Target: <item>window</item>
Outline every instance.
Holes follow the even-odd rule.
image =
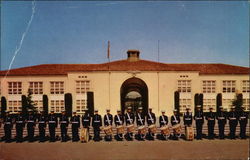
[[[85,99],[81,99],[83,100],[76,100],[76,112],[81,113],[84,111],[85,108],[86,110],[87,106],[87,100]]]
[[[243,99],[243,107],[247,110],[249,111],[250,109],[250,99]]]
[[[222,106],[224,106],[228,108],[229,110],[232,106],[232,103],[234,99],[222,99]]]
[[[203,111],[205,112],[209,112],[209,108],[211,108],[212,106],[214,113],[216,110],[216,99],[203,99]]]
[[[43,94],[43,82],[29,82],[29,87],[30,91],[34,94]]]
[[[213,80],[204,80],[206,81],[202,81],[202,92],[205,93],[215,93],[216,87],[216,82]]]
[[[34,105],[37,110],[38,111],[42,111],[43,109],[43,101],[41,100],[34,100]]]
[[[13,101],[8,101],[8,110],[12,113],[16,113],[23,108],[20,106],[22,106],[21,101],[17,101],[15,100]]]
[[[88,93],[86,92],[90,90],[90,81],[86,80],[87,81],[76,81],[76,93],[79,94],[83,94]]]
[[[223,82],[223,93],[234,93],[236,89],[236,81],[230,80],[226,80],[224,81]]]
[[[64,108],[64,100],[51,100],[51,110],[54,110],[55,113],[61,113],[61,112]]]
[[[250,91],[250,81],[248,80],[243,80],[242,83],[242,92],[245,93],[249,93]]]
[[[187,92],[191,92],[191,80],[178,80],[177,87],[178,85],[178,91],[181,92],[185,92],[183,93]]]
[[[185,112],[187,107],[190,108],[191,108],[191,99],[180,99],[180,112]]]
[[[64,82],[59,81],[57,82],[50,82],[50,93],[53,94],[64,94]]]
[[[22,94],[22,82],[8,82],[8,94]]]

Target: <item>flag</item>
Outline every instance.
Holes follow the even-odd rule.
[[[107,55],[108,60],[110,57],[110,41],[108,41],[108,44]]]

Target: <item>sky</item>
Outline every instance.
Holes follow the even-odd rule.
[[[1,1],[1,61],[0,70],[6,70],[9,68],[16,68],[41,64],[68,64],[103,63],[108,62],[107,55],[107,51],[108,41],[110,41],[110,61],[126,59],[126,51],[129,49],[138,49],[141,53],[139,58],[154,61],[158,61],[158,40],[159,42],[159,61],[165,63],[221,63],[244,66],[249,66],[249,5],[247,1],[234,1],[230,2],[224,1],[202,1],[198,2],[194,1],[129,1],[125,2],[117,1],[96,1],[92,2],[88,1],[19,1]]]

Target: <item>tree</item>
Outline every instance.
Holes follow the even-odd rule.
[[[45,115],[48,115],[48,96],[47,95],[43,95],[43,110]]]
[[[32,99],[32,94],[33,94],[30,89],[28,89],[28,92],[27,96],[23,95],[22,96],[22,108],[23,108],[22,110],[24,114],[27,114],[27,110],[31,109],[34,113],[37,113],[36,105]]]
[[[7,102],[5,97],[3,95],[1,98],[1,116],[0,117],[4,117],[5,116],[5,112],[7,108]]]
[[[242,108],[241,108],[243,104],[243,96],[240,92],[240,94],[236,93],[235,98],[232,102],[232,105],[235,106],[235,111],[238,112],[242,111]]]
[[[175,91],[174,94],[174,105],[176,110],[177,108],[177,112],[181,111],[180,110],[180,104],[179,103],[180,95],[179,91]]]
[[[220,93],[218,93],[216,99],[216,111],[218,112],[219,111],[219,107],[222,106],[222,94]]]
[[[66,115],[68,116],[72,116],[72,94],[70,93],[66,93],[64,99],[65,97],[65,105]]]

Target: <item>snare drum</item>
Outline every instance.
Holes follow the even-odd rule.
[[[192,126],[188,127],[187,125],[186,130],[186,140],[188,140],[192,141],[194,138],[194,130]]]
[[[117,131],[117,134],[124,134],[124,126],[120,125],[116,127]]]
[[[177,124],[172,127],[175,134],[181,134],[181,125],[179,124]]]
[[[168,126],[164,126],[160,128],[162,134],[165,135],[170,135],[170,130]]]
[[[82,128],[80,132],[80,141],[83,142],[88,142],[89,140],[89,136],[88,129],[86,128]]]
[[[134,132],[135,128],[133,124],[129,125],[127,127],[127,132],[130,133]]]
[[[112,126],[107,126],[103,128],[104,131],[106,135],[112,135],[113,131],[112,133]]]
[[[156,133],[157,130],[156,125],[152,124],[154,125],[151,125],[148,127],[150,132],[152,133]]]
[[[144,134],[145,135],[147,131],[147,128],[145,126],[142,126],[138,127],[138,134]]]

